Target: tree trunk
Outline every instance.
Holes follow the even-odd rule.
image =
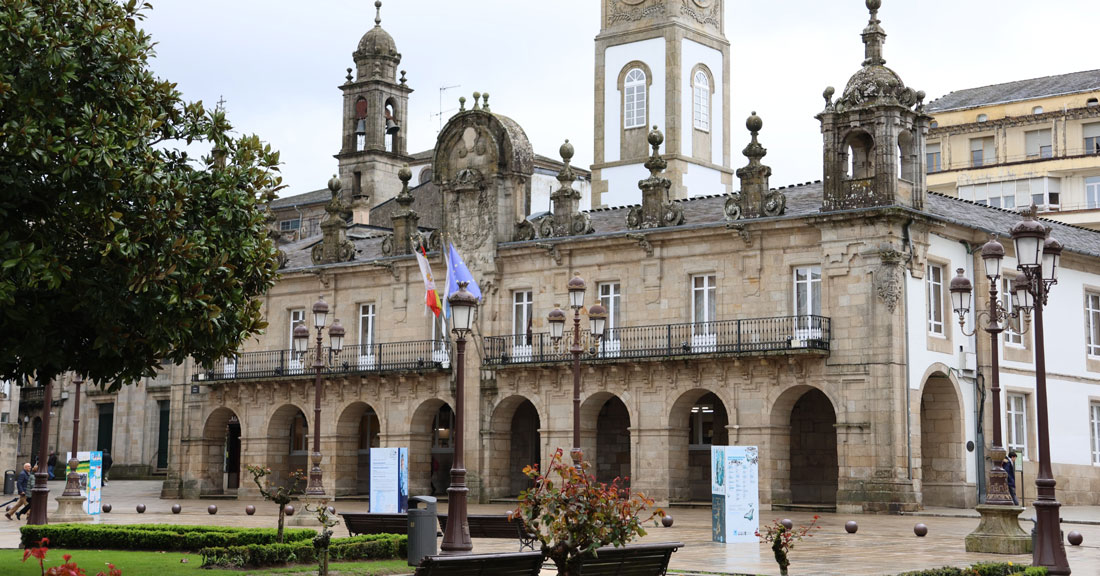
[[[283,541],[284,524],[285,512],[285,505],[281,504],[279,510],[277,533],[276,541],[281,544]]]

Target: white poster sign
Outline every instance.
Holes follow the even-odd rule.
[[[408,493],[408,448],[370,448],[370,513],[403,513],[407,511]]]
[[[77,471],[79,478],[81,496],[85,498],[82,506],[86,514],[97,515],[101,513],[102,491],[102,452],[95,452],[77,452],[77,458],[78,462]],[[66,464],[73,457],[70,451],[66,456]]]
[[[712,446],[712,539],[717,542],[732,543],[755,543],[759,541],[755,534],[759,527],[759,457],[758,448],[754,446]]]

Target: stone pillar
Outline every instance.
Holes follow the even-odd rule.
[[[640,491],[655,500],[657,506],[667,507],[669,502],[669,475],[667,455],[670,447],[670,428],[644,428],[637,426],[632,426],[627,429],[630,435],[631,453],[631,472],[630,487],[632,491]]]
[[[408,185],[413,174],[406,163],[400,170],[398,176],[402,183],[402,188],[395,200],[400,207],[392,213],[393,245],[391,256],[410,254],[416,251],[418,242],[415,238],[418,234],[418,215],[411,207],[414,201],[409,191]]]

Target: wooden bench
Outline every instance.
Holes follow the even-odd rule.
[[[510,519],[506,513],[502,515],[468,515],[467,519],[471,538],[491,538],[518,539],[520,543],[520,552],[525,548],[535,551],[536,535],[529,533],[521,518]],[[439,521],[440,529],[446,532],[447,514],[439,514]]]
[[[408,531],[407,515],[399,513],[395,514],[371,513],[340,513],[345,525],[349,531],[349,535],[354,536],[360,534],[378,534],[383,533],[407,535]],[[438,532],[436,536],[442,536]]]
[[[543,562],[543,558],[541,552],[520,552],[504,554],[477,554],[434,556],[428,556],[422,559],[413,576],[539,576]]]
[[[588,576],[665,576],[672,553],[684,545],[679,542],[669,542],[667,543],[641,544],[623,547],[604,547],[597,549],[596,554],[583,557],[579,573]]]

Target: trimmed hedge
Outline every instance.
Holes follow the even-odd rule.
[[[1047,569],[1043,567],[1035,567],[1023,565],[1006,563],[978,563],[966,568],[948,567],[903,573],[896,576],[1009,576],[1015,574],[1022,574],[1026,576],[1047,576]]]
[[[203,558],[202,568],[249,568],[296,563],[312,563],[317,561],[317,551],[312,542],[299,542],[294,543],[221,547],[209,547],[199,551]],[[407,558],[407,535],[374,534],[345,538],[333,538],[329,550],[329,561],[340,561]]]
[[[271,544],[275,543],[277,530],[267,528],[241,528],[213,526],[159,525],[153,524],[119,525],[56,524],[50,525],[21,526],[21,544],[24,548],[36,546],[42,538],[49,538],[50,547],[76,549],[107,549],[161,551],[183,551],[196,552],[204,548]],[[284,542],[308,542],[316,535],[316,531],[309,529],[285,529]]]

